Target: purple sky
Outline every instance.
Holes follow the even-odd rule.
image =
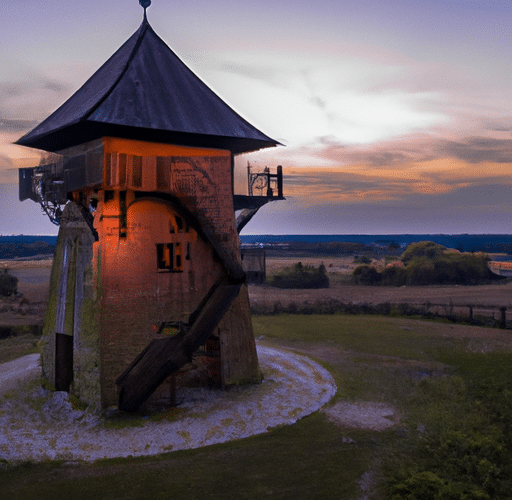
[[[147,14],[153,28],[192,70],[229,104],[259,129],[287,146],[237,157],[237,184],[243,186],[247,160],[258,167],[284,165],[286,201],[269,204],[247,225],[243,233],[510,233],[512,155],[512,0],[363,0],[347,2],[266,1],[250,2],[225,0],[176,2],[154,0]],[[136,0],[44,2],[20,0],[1,3],[0,14],[4,21],[0,36],[0,234],[33,234],[57,232],[33,202],[18,203],[15,187],[18,167],[38,164],[38,152],[10,145],[65,101],[140,25],[143,11]]]

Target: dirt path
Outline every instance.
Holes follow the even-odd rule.
[[[41,369],[39,362],[40,356],[39,354],[31,354],[5,363],[0,364],[0,396],[4,394],[8,391],[17,387],[21,381],[37,377],[40,373]]]

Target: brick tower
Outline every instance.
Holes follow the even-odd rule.
[[[233,200],[234,155],[279,144],[246,122],[198,79],[154,32],[145,16],[139,29],[122,46],[68,101],[16,143],[51,152],[51,161],[34,168],[20,170],[20,198],[37,200],[60,227],[51,278],[50,296],[44,330],[43,375],[59,389],[71,391],[82,400],[104,407],[118,405],[121,409],[133,410],[160,393],[166,382],[179,385],[195,381],[221,386],[257,381],[259,373],[244,273],[241,264]]]

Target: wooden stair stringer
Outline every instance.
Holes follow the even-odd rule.
[[[187,330],[169,338],[153,339],[143,351],[137,356],[123,374],[116,380],[119,390],[119,409],[126,411],[136,411],[167,378],[191,361],[194,353],[212,334],[239,294],[242,283],[231,284],[226,282],[221,282],[213,287],[198,308],[189,318],[189,326]]]

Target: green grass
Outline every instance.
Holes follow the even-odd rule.
[[[327,421],[322,414],[317,414],[303,420],[293,427],[285,427],[265,435],[201,449],[174,453],[158,457],[141,459],[107,460],[94,464],[71,467],[60,464],[26,465],[0,473],[0,488],[8,499],[53,499],[61,496],[78,500],[95,498],[110,499],[197,499],[201,498],[220,499],[302,498],[307,499],[354,498],[357,493],[356,479],[363,474],[377,444],[368,433],[352,434],[359,444],[355,446],[344,442],[342,430]]]
[[[349,350],[367,354],[401,357],[406,359],[425,360],[434,360],[438,350],[444,346],[455,346],[465,341],[461,339],[440,337],[436,331],[440,328],[446,330],[446,325],[440,326],[433,322],[420,321],[378,316],[326,315],[288,315],[284,314],[275,316],[261,316],[253,318],[256,337],[263,335],[270,338],[294,341],[319,342],[341,346],[345,350]]]
[[[39,338],[35,337],[31,334],[21,334],[23,335],[14,336],[3,339],[0,340],[0,363],[4,363],[29,354],[33,354],[39,352],[38,345]]]
[[[200,449],[172,453],[155,457],[104,460],[93,464],[75,464],[49,463],[0,466],[0,491],[9,499],[52,499],[56,497],[118,499],[201,498],[222,499],[357,499],[363,495],[358,483],[365,472],[372,471],[374,482],[370,499],[447,500],[510,499],[512,468],[512,357],[509,342],[500,330],[392,317],[337,315],[322,316],[277,315],[253,317],[255,335],[268,344],[309,352],[332,372],[338,386],[336,399],[385,402],[393,406],[400,416],[400,423],[389,431],[379,432],[341,428],[328,421],[321,411],[302,420],[293,426],[277,428],[264,435]]]

